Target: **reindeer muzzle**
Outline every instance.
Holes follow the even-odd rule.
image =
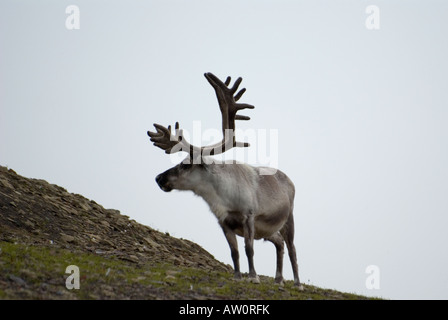
[[[163,174],[158,174],[155,179],[157,183],[162,190],[166,192],[168,192],[172,191],[172,187],[169,184],[166,178]]]

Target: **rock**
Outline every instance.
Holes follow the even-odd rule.
[[[75,238],[72,236],[64,234],[61,234],[61,239],[62,241],[70,243],[75,241]]]
[[[160,247],[160,245],[154,241],[154,240],[149,237],[145,237],[143,238],[151,247],[156,248]]]
[[[1,178],[0,181],[1,184],[3,184],[3,186],[10,189],[14,189],[14,187],[10,184],[8,180],[6,179]]]
[[[21,278],[14,275],[9,275],[9,279],[13,281],[16,284],[23,287],[26,286],[26,282]]]
[[[101,224],[106,227],[110,227],[110,225],[107,221],[103,220],[104,221],[100,221],[100,225]]]
[[[27,227],[34,228],[35,226],[35,225],[32,221],[28,220],[25,220],[24,225],[29,226]]]
[[[165,278],[165,280],[170,281],[172,281],[176,279],[176,277],[172,275],[167,275]]]
[[[102,292],[105,296],[110,298],[114,296],[114,288],[110,286],[103,286],[102,291]]]
[[[80,208],[81,208],[86,211],[89,211],[91,208],[89,204],[83,202],[79,202],[78,204]]]
[[[138,276],[138,277],[134,279],[134,281],[139,282],[147,279],[146,278],[145,276]]]

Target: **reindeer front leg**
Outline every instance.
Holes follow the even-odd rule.
[[[221,225],[222,228],[231,250],[231,255],[234,265],[234,278],[238,280],[242,278],[241,271],[240,273],[239,258],[238,245],[235,233],[228,227],[224,225]]]
[[[253,247],[254,241],[255,229],[254,216],[252,212],[249,212],[244,223],[243,228],[244,231],[245,249],[248,260],[249,266],[249,281],[256,283],[261,283],[254,267],[254,260],[253,262],[254,251]]]

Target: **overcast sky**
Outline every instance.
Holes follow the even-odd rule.
[[[240,101],[255,105],[256,109],[243,112],[251,117],[250,122],[237,122],[237,128],[258,134],[237,139],[251,142],[251,151],[264,147],[261,135],[265,131],[269,141],[266,153],[271,156],[271,164],[286,173],[296,185],[295,213],[296,235],[300,277],[303,283],[352,292],[395,299],[448,298],[448,182],[448,80],[448,1],[315,1],[32,1],[0,0],[0,163],[27,177],[41,178],[92,199],[108,208],[115,208],[139,222],[175,236],[195,241],[223,262],[231,264],[230,250],[217,221],[203,200],[188,192],[163,193],[154,181],[155,176],[174,165],[163,151],[152,146],[146,134],[155,122],[168,126],[178,120],[185,131],[192,133],[197,120],[203,131],[220,129],[221,121],[215,93],[204,77],[204,72],[212,72],[222,79],[241,76],[247,91]],[[259,241],[255,244],[255,266],[259,274],[275,276],[275,250],[273,244]],[[66,7],[76,5],[79,9],[79,29],[68,30]],[[229,155],[258,166],[268,164],[262,157],[247,157],[247,151]],[[372,13],[365,13],[368,5],[375,5],[379,15],[375,30],[365,27]],[[374,271],[379,289],[366,287],[369,273]],[[248,272],[243,244],[240,240],[241,271]],[[292,279],[291,267],[286,254],[284,266],[285,278]],[[203,134],[201,143],[208,144],[208,134]]]

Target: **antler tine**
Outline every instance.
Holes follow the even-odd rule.
[[[230,90],[232,93],[232,94],[236,92],[243,79],[240,76],[235,82],[233,86]]]
[[[246,88],[241,89],[237,94],[236,94],[234,98],[236,102],[237,101],[238,101],[245,92],[246,90]]]
[[[172,135],[171,131],[171,124],[167,128],[159,124],[154,124],[155,129],[156,127],[156,132],[147,131],[147,133],[154,145],[162,149],[167,153],[171,153],[172,149],[179,143],[182,141],[182,137],[179,131],[179,124],[180,123],[176,122],[175,129],[175,135]],[[176,152],[184,150],[179,149]]]
[[[175,132],[174,136],[171,132],[171,124],[167,128],[159,124],[154,124],[155,129],[156,127],[156,132],[147,131],[147,133],[154,145],[164,150],[166,154],[176,153],[182,151],[187,152],[191,157],[195,155],[201,155],[204,151],[205,147],[200,148],[190,144],[184,138],[183,134],[183,130],[179,128],[179,122],[175,122]],[[215,145],[210,147],[216,147]]]

